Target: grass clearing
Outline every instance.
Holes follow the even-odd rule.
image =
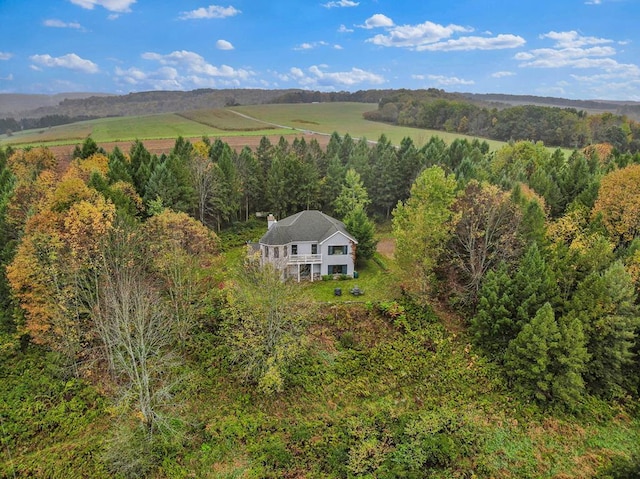
[[[233,107],[233,110],[264,121],[290,127],[328,134],[338,132],[341,136],[347,134],[355,138],[364,138],[375,142],[383,133],[393,144],[399,144],[404,137],[411,137],[416,145],[421,146],[428,142],[432,136],[438,136],[448,143],[458,138],[474,139],[476,137],[441,131],[404,127],[369,121],[363,118],[363,113],[377,109],[377,104],[342,102],[335,103],[283,104],[252,105]],[[492,150],[499,150],[505,143],[492,140],[486,140]]]

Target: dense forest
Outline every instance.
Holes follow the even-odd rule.
[[[437,97],[426,98],[409,91],[400,91],[379,100],[378,110],[366,113],[365,118],[399,125],[461,133],[504,141],[514,141],[525,140],[536,142],[541,141],[549,146],[571,148],[582,148],[593,143],[609,143],[622,152],[636,152],[640,150],[640,124],[626,116],[607,112],[589,115],[586,111],[573,108],[554,106],[544,106],[531,104],[514,106],[507,106],[501,104],[491,107],[475,103],[465,98]]]
[[[375,143],[333,134],[326,148],[303,138],[273,144],[265,137],[258,148],[236,151],[220,140],[191,142],[178,138],[169,155],[152,155],[139,140],[127,151],[105,151],[90,138],[76,148],[71,164],[62,166],[47,148],[0,149],[0,423],[2,430],[0,476],[81,477],[459,477],[636,477],[640,469],[638,401],[640,374],[638,353],[640,266],[640,155],[603,143],[567,155],[528,141],[515,141],[492,153],[484,141],[457,140],[448,145],[436,136],[420,148],[409,138],[394,146],[383,136]],[[232,269],[226,255],[241,254],[246,232],[255,236],[255,213],[270,212],[281,218],[303,209],[318,209],[344,220],[362,244],[361,264],[374,255],[373,224],[389,227],[396,242],[397,295],[386,300],[334,306],[303,297],[299,285],[281,282],[276,272],[258,267],[250,257]]]

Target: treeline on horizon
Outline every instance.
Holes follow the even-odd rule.
[[[363,115],[368,120],[385,122],[397,125],[454,132],[502,141],[541,141],[548,146],[570,148],[582,148],[593,143],[609,143],[621,152],[637,153],[640,149],[640,123],[625,116],[607,112],[595,114],[589,114],[584,110],[554,106],[525,105],[517,106],[483,106],[462,98],[434,97],[425,99],[410,92],[400,92],[380,100],[377,111],[367,112]]]

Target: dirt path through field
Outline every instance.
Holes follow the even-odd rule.
[[[380,239],[377,245],[377,251],[382,255],[388,258],[393,259],[395,251],[396,244],[394,238],[384,238]]]

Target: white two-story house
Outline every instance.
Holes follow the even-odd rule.
[[[276,268],[282,271],[284,278],[306,279],[313,281],[319,279],[324,275],[346,275],[353,276],[357,241],[346,229],[342,222],[316,210],[306,210],[278,221],[270,214],[268,218],[268,230],[259,241],[262,265],[268,262],[274,264]]]

